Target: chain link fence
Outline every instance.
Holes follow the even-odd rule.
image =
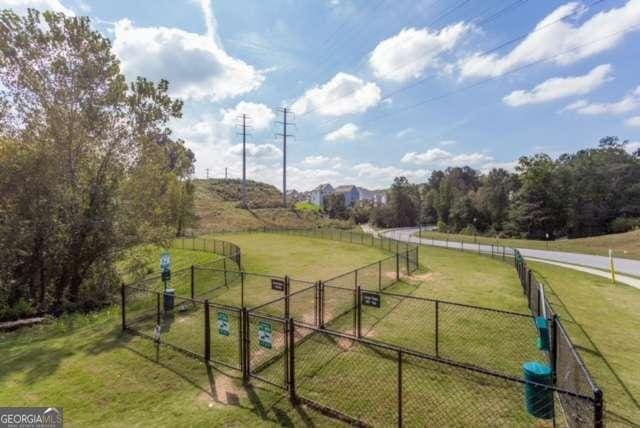
[[[562,325],[544,295],[544,289],[516,251],[513,259],[533,316],[389,292],[389,286],[418,269],[418,247],[400,246],[397,241],[372,238],[368,235],[332,230],[291,232],[305,236],[388,247],[395,255],[330,279],[313,283],[285,277],[244,272],[233,265],[211,266],[197,266],[176,272],[177,295],[168,297],[160,288],[160,278],[150,278],[133,285],[122,287],[122,328],[149,338],[200,359],[241,371],[245,383],[253,379],[287,391],[293,403],[305,403],[345,422],[365,426],[497,426],[543,426],[548,420],[556,426],[603,426],[603,398]],[[554,372],[553,383],[543,385],[522,377],[523,361],[548,361]],[[194,248],[228,251],[228,247],[196,243]],[[540,319],[548,323],[548,330],[541,330]],[[195,240],[188,239],[178,245],[194,245]]]

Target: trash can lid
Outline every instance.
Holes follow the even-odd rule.
[[[175,294],[175,289],[171,288],[167,288],[165,291],[165,293],[170,294]]]
[[[536,375],[547,376],[551,374],[551,368],[546,364],[536,361],[531,362],[527,362],[523,364],[523,368],[525,372]]]
[[[548,322],[546,318],[542,316],[537,316],[535,320],[536,322],[536,326],[539,328],[548,328]]]

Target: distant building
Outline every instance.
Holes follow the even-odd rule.
[[[340,193],[344,195],[346,207],[352,207],[357,201],[362,200],[370,201],[373,204],[378,206],[387,204],[387,194],[385,190],[370,190],[352,185],[343,185],[333,188],[329,183],[318,186],[310,192],[309,192],[307,200],[312,203],[322,207],[327,196],[336,193]]]
[[[326,184],[322,184],[315,188],[309,194],[309,202],[310,202],[321,207],[324,205],[324,199],[329,195],[334,194],[334,188],[328,183]]]
[[[343,185],[335,188],[335,193],[340,193],[344,195],[345,205],[346,207],[350,207],[354,205],[360,198],[360,193],[357,187],[353,185]]]

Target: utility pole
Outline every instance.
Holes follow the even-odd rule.
[[[279,136],[283,138],[283,197],[283,205],[286,209],[287,205],[286,182],[286,171],[287,149],[287,137],[293,137],[293,135],[288,133],[288,127],[296,124],[290,122],[287,116],[292,114],[290,110],[285,107],[278,109],[283,115],[283,120],[276,122],[283,125],[283,133],[277,133],[275,137]]]
[[[227,167],[225,167],[225,181],[228,177],[227,170]]]
[[[247,123],[248,116],[246,114],[242,114],[241,118],[241,123],[240,125],[242,130],[240,134],[242,137],[242,202],[244,209],[248,208],[247,194],[246,171],[246,139],[247,135],[248,135],[246,131],[248,126]],[[226,167],[225,169],[225,177],[226,175]]]

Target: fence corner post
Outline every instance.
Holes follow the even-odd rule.
[[[396,281],[398,281],[400,280],[399,263],[399,255],[400,254],[396,253]]]
[[[604,428],[604,408],[603,393],[601,389],[597,388],[594,391],[594,428]]]
[[[435,351],[436,357],[439,357],[439,302],[437,299],[435,302]]]
[[[190,287],[191,285],[190,293],[191,299],[194,299],[195,295],[195,267],[192,263],[191,268],[191,278]]]
[[[210,310],[209,301],[208,299],[203,302],[204,308],[204,353],[205,363],[211,359],[211,345],[210,322]]]
[[[557,315],[553,313],[551,321],[551,331],[553,342],[551,343],[550,354],[550,360],[552,375],[552,380],[554,385],[556,385],[556,372],[558,353],[558,344]]]
[[[126,329],[126,294],[125,285],[123,281],[121,284],[121,313],[122,331],[124,332]]]

